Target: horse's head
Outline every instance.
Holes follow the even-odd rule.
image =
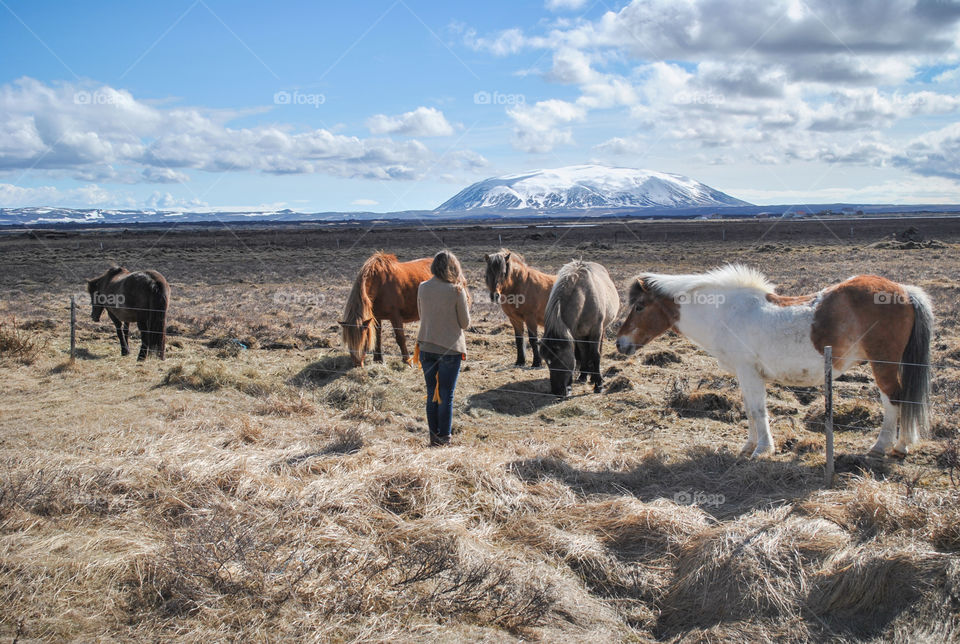
[[[541,355],[549,367],[551,392],[558,397],[568,397],[572,391],[573,376],[576,364],[573,340],[566,338],[548,338],[540,340],[539,345]]]
[[[87,289],[90,296],[92,310],[91,313],[92,320],[95,322],[99,322],[104,309],[102,302],[102,298],[98,296],[100,283],[102,278],[95,278],[87,281]]]
[[[500,289],[509,276],[510,268],[511,252],[502,250],[492,255],[485,255],[486,266],[485,281],[489,291],[491,302],[499,303],[501,299]]]
[[[347,346],[353,361],[354,367],[363,367],[366,354],[369,349],[374,337],[373,328],[374,319],[370,318],[359,323],[343,322],[339,322],[342,328],[344,342]]]
[[[676,299],[664,293],[654,285],[650,284],[645,276],[635,278],[629,289],[629,310],[626,318],[620,328],[616,344],[620,352],[629,355],[669,329],[679,320],[679,305]]]

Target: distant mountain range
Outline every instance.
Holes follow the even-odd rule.
[[[437,208],[441,212],[457,212],[481,209],[508,210],[533,209],[556,210],[584,210],[600,208],[635,208],[654,207],[683,208],[719,206],[748,206],[752,205],[684,176],[653,171],[592,165],[579,165],[500,176],[478,182],[468,187]]]
[[[200,211],[138,209],[77,209],[53,207],[0,208],[0,226],[30,226],[68,225],[76,227],[139,224],[163,225],[180,223],[216,225],[229,223],[326,222],[330,224],[382,220],[398,221],[447,220],[530,220],[575,217],[685,218],[739,216],[801,216],[829,210],[839,215],[852,215],[859,211],[870,214],[922,212],[960,212],[958,205],[886,205],[820,204],[752,205],[687,177],[654,171],[593,165],[580,165],[494,177],[469,186],[433,210],[390,212],[325,212],[303,213],[288,209],[255,211]]]

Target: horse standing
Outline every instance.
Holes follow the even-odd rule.
[[[137,360],[144,360],[149,351],[154,351],[162,361],[165,357],[165,340],[166,318],[170,295],[170,286],[161,274],[152,270],[132,273],[121,267],[114,266],[98,277],[88,280],[87,289],[91,299],[92,310],[91,315],[94,322],[99,322],[104,309],[115,326],[121,349],[121,356],[129,355],[129,322],[136,322],[141,335],[141,345]]]
[[[870,275],[856,276],[811,295],[793,297],[777,295],[774,288],[761,273],[740,265],[731,265],[698,275],[669,275],[643,274],[633,279],[629,294],[630,311],[619,332],[617,347],[622,353],[631,354],[670,328],[684,335],[715,357],[722,368],[737,375],[749,420],[749,437],[741,452],[756,457],[775,452],[768,422],[765,400],[765,383],[771,381],[790,386],[811,386],[822,382],[824,346],[833,347],[833,372],[837,376],[861,361],[870,362],[884,409],[884,420],[877,440],[869,454],[882,457],[894,442],[899,422],[899,436],[891,455],[905,457],[909,447],[927,427],[930,383],[930,340],[935,322],[928,296],[921,289]]]
[[[402,324],[418,321],[417,293],[420,283],[431,278],[430,265],[433,258],[424,258],[400,263],[396,256],[378,251],[367,260],[360,269],[347,300],[341,325],[343,339],[350,352],[354,366],[363,366],[366,353],[374,344],[374,361],[383,363],[382,346],[382,321],[390,320],[404,361],[410,363],[410,357]]]
[[[603,390],[600,362],[605,328],[617,317],[620,302],[616,288],[604,266],[597,263],[575,260],[562,267],[550,292],[546,308],[543,338],[540,343],[541,352],[549,367],[551,390],[554,395],[566,397],[571,393],[574,369],[580,370],[579,382],[585,382],[589,374],[597,394]]]
[[[526,324],[531,349],[533,356],[532,367],[541,367],[541,359],[537,339],[538,328],[543,326],[546,307],[550,292],[556,280],[556,276],[547,274],[528,266],[520,254],[502,248],[497,253],[485,255],[486,267],[485,279],[492,302],[497,302],[512,324],[514,331],[517,355],[515,366],[524,366],[526,362],[523,338],[523,329]]]

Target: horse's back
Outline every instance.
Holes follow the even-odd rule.
[[[605,267],[595,262],[574,261],[564,266],[558,275],[550,296],[547,309],[556,308],[565,326],[576,336],[592,335],[603,330],[616,316],[619,306],[619,298],[616,288]]]

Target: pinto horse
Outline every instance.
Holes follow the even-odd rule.
[[[165,357],[165,338],[166,318],[170,295],[170,288],[165,278],[158,272],[151,270],[132,273],[121,267],[115,265],[99,277],[88,280],[87,289],[91,299],[92,310],[91,315],[94,322],[99,322],[104,309],[115,326],[121,349],[121,356],[129,355],[129,322],[136,322],[141,335],[141,345],[137,360],[144,360],[149,351],[154,351],[162,361]]]
[[[729,265],[704,274],[692,275],[641,274],[632,281],[629,291],[630,311],[619,332],[617,347],[621,353],[630,354],[671,328],[695,342],[738,378],[749,420],[749,437],[741,453],[758,457],[774,453],[775,449],[767,419],[765,383],[769,381],[791,386],[810,386],[822,383],[824,346],[832,346],[834,375],[838,376],[857,363],[870,362],[885,414],[879,435],[869,454],[882,457],[896,440],[890,455],[905,458],[909,447],[927,427],[930,383],[930,344],[934,321],[930,300],[923,290],[873,275],[856,276],[811,295],[791,297],[776,294],[774,286],[758,271],[739,265]]]
[[[549,367],[551,391],[554,395],[565,397],[571,394],[574,370],[580,370],[578,382],[585,382],[590,375],[596,393],[602,392],[603,384],[600,369],[600,360],[605,329],[616,318],[620,303],[617,290],[606,269],[598,263],[576,260],[565,265],[560,269],[546,305],[544,332],[541,342],[541,352]]]
[[[417,294],[420,283],[431,278],[431,258],[424,258],[400,263],[396,256],[378,251],[362,265],[346,302],[344,318],[341,322],[343,339],[350,352],[354,366],[362,367],[368,350],[374,345],[374,361],[383,363],[382,344],[382,324],[385,319],[390,321],[404,361],[410,363],[410,357],[402,324],[418,321]]]
[[[556,276],[547,274],[528,266],[520,254],[501,248],[497,253],[485,255],[486,266],[485,279],[490,295],[491,301],[499,304],[513,326],[517,353],[515,366],[524,366],[526,362],[523,337],[523,330],[526,325],[533,358],[532,367],[541,367],[541,359],[537,339],[538,328],[543,326],[547,301],[551,290],[556,280]]]

